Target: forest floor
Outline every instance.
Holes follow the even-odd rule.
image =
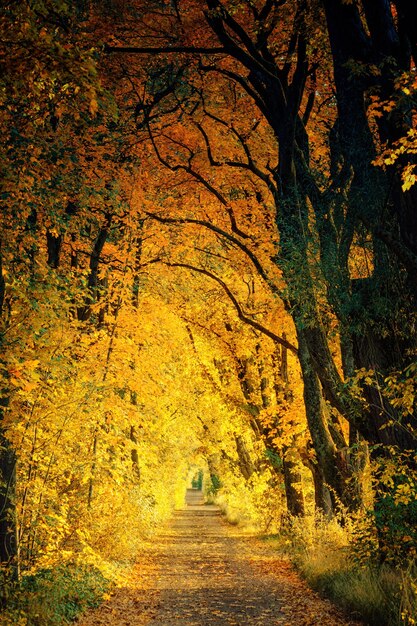
[[[146,545],[127,585],[120,588],[99,608],[82,617],[78,626],[274,626],[352,626],[358,623],[345,618],[330,603],[311,591],[295,572],[289,562],[278,555],[271,546],[253,536],[244,535],[237,527],[227,524],[216,506],[200,504],[197,493],[189,492],[187,507],[176,512],[171,523]]]

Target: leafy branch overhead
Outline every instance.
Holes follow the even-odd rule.
[[[1,15],[0,130],[3,138],[0,231],[0,549],[1,604],[9,624],[54,626],[76,616],[94,579],[100,596],[108,577],[143,550],[144,542],[183,502],[187,487],[197,483],[235,519],[245,519],[260,531],[301,533],[303,545],[316,545],[306,533],[336,527],[346,567],[391,568],[389,580],[401,580],[389,608],[407,624],[415,623],[416,486],[417,284],[416,88],[417,10],[414,3],[397,0],[215,0],[80,2],[37,0],[33,2],[6,2]],[[78,600],[62,601],[61,582]],[[306,552],[323,555],[324,546]]]

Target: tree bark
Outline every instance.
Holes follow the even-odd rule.
[[[59,267],[60,259],[60,255],[63,239],[62,235],[60,234],[57,235],[53,234],[48,230],[46,235],[47,237],[47,263],[51,268],[56,269]]]
[[[249,480],[255,470],[255,468],[248,451],[245,443],[241,435],[235,435],[236,450],[238,455],[239,463],[240,470],[245,480]]]
[[[88,295],[86,296],[84,306],[78,308],[77,312],[77,316],[80,321],[84,321],[88,320],[91,314],[91,305],[97,300],[98,294],[98,287],[99,283],[98,274],[101,255],[109,233],[113,215],[110,213],[106,213],[104,224],[100,229],[96,238],[90,258],[89,266],[90,270],[88,280]]]
[[[286,498],[287,510],[290,515],[294,517],[304,517],[305,513],[303,487],[302,476],[298,464],[288,456],[284,455],[283,460],[283,468],[284,482]]]

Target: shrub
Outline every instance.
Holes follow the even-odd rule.
[[[336,518],[329,520],[322,518],[293,519],[286,536],[286,542],[280,541],[300,572],[314,589],[324,594],[338,605],[370,626],[414,626],[417,622],[417,585],[416,572],[412,565],[405,569],[396,569],[388,563],[380,565],[377,559],[375,535],[371,517],[347,518],[344,514],[342,526]]]
[[[43,569],[31,575],[23,576],[20,587],[14,595],[14,601],[4,619],[4,624],[18,624],[24,626],[60,626],[70,623],[82,612],[89,608],[95,607],[99,605],[110,586],[110,583],[99,570],[91,566],[83,566],[72,564],[64,564],[52,569]]]

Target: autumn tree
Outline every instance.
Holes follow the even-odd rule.
[[[233,186],[224,194],[227,183],[223,183],[221,189],[208,182],[207,176],[203,175],[201,167],[231,169],[230,178],[235,177],[240,168],[242,184],[249,179],[256,192],[244,191],[240,203],[241,208],[250,199],[255,213],[259,211],[262,194],[266,192],[263,222],[270,223],[268,202],[278,198],[278,192],[270,196],[275,184],[270,172],[263,166],[258,166],[258,159],[268,161],[270,155],[265,149],[265,144],[276,150],[274,135],[270,133],[270,125],[255,117],[252,124],[242,119],[234,90],[239,89],[239,97],[245,99],[245,95],[234,72],[235,66],[230,70],[230,63],[226,58],[222,66],[200,64],[197,70],[198,80],[192,83],[187,92],[182,87],[184,81],[180,80],[178,84],[172,83],[169,92],[176,90],[173,99],[180,93],[182,103],[187,93],[189,102],[196,101],[193,106],[194,122],[188,126],[188,136],[180,136],[181,126],[163,130],[169,124],[168,120],[152,110],[152,93],[148,104],[140,103],[139,111],[149,111],[140,118],[140,125],[146,124],[151,134],[152,143],[160,161],[173,171],[184,175],[183,179],[194,180],[202,185],[206,192],[213,195],[227,214],[231,230],[236,233],[233,244],[242,248],[247,235],[242,225],[237,221],[234,207],[239,206],[239,195],[231,202],[234,191]],[[324,414],[317,422],[317,415],[323,411],[319,383],[314,381],[314,373],[305,360],[304,369],[310,374],[309,390],[305,397],[310,408],[311,427],[314,431],[315,444],[321,455],[321,466],[325,469],[326,479],[340,494],[343,489],[335,471],[335,446],[325,426],[319,427],[328,420]],[[213,138],[221,133],[227,138],[231,154],[217,155]],[[211,111],[209,103],[210,88],[217,94],[223,94]],[[186,111],[185,107],[174,103],[171,111]],[[301,285],[300,272],[295,270],[292,274]],[[152,124],[161,120],[161,131],[155,129]],[[203,154],[194,142],[199,140],[203,145]],[[232,107],[234,122],[227,119]],[[249,220],[248,228],[253,230],[253,220]],[[266,280],[277,291],[272,279]],[[224,93],[230,93],[229,100],[225,100]],[[263,138],[259,141],[255,140],[257,134]],[[183,155],[176,159],[174,152]],[[209,53],[209,45],[202,52]],[[229,79],[236,79],[237,87]],[[345,466],[339,463],[339,471]],[[245,245],[247,253],[251,246]],[[155,97],[157,104],[161,98]],[[199,114],[196,120],[197,105]],[[284,236],[280,233],[281,243]],[[139,52],[146,52],[138,47]],[[257,115],[255,107],[253,115]]]
[[[213,192],[213,184],[201,178],[201,149],[206,153],[206,164],[213,169],[243,170],[249,179],[257,178],[275,209],[280,242],[278,261],[287,285],[288,303],[296,323],[310,427],[326,480],[341,495],[349,473],[345,442],[339,447],[329,434],[324,399],[372,444],[395,443],[404,448],[414,445],[412,418],[401,424],[394,408],[377,391],[385,375],[406,366],[414,349],[414,336],[410,326],[413,294],[402,277],[410,276],[406,246],[400,250],[394,218],[391,232],[381,233],[381,224],[391,202],[385,202],[386,177],[373,164],[382,137],[382,127],[391,124],[389,106],[374,129],[366,109],[375,90],[384,95],[402,68],[409,68],[413,46],[411,30],[404,27],[405,8],[397,8],[400,18],[395,25],[393,5],[385,3],[379,20],[377,11],[364,3],[361,16],[357,5],[297,2],[230,5],[215,1],[207,3],[205,8],[182,4],[178,13],[167,11],[163,19],[170,24],[172,38],[169,47],[154,43],[150,25],[151,6],[138,13],[144,27],[139,41],[134,36],[129,46],[110,46],[111,53],[180,55],[179,60],[194,78],[187,80],[194,88],[191,98],[195,132],[200,132],[200,152],[190,146],[191,131],[186,141],[166,133],[152,131],[152,123],[159,119],[151,98],[140,102],[141,125],[148,125],[160,161],[176,172],[181,171]],[[351,376],[355,369],[372,369],[379,383],[363,386],[367,402],[363,403],[345,386],[327,336],[328,323],[323,313],[323,300],[338,321],[344,376]],[[249,141],[248,129],[243,130],[242,119],[229,111],[243,111],[242,102],[247,110],[257,110],[261,118],[253,117],[257,134],[268,128],[270,152],[266,155]],[[364,253],[370,245],[372,261],[366,276],[356,276],[352,269],[352,254],[357,243]],[[213,109],[208,105],[210,93],[219,93],[219,85],[238,94],[237,103],[223,106],[218,98]],[[372,63],[374,59],[387,58],[390,37],[397,52],[396,68],[388,72]],[[331,63],[334,69],[337,110],[331,89],[327,97],[325,85],[332,81]],[[174,92],[184,98],[183,77]],[[312,118],[325,137],[309,129]],[[157,148],[162,136],[173,148]],[[399,195],[404,209],[407,195],[397,187]],[[184,62],[184,54],[198,56],[198,60]],[[236,219],[230,228],[245,232]],[[365,350],[364,333],[373,340]],[[409,331],[398,333],[399,320]],[[320,158],[326,169],[316,170]],[[405,112],[399,117],[409,125]],[[228,137],[227,145],[216,137]],[[388,303],[399,302],[393,310]],[[369,35],[363,28],[367,21]],[[368,244],[366,232],[372,234]]]
[[[84,529],[76,527],[75,518],[83,519],[89,492],[85,479],[96,460],[90,449],[97,429],[105,433],[104,465],[112,464],[117,456],[118,468],[132,486],[130,440],[126,423],[109,429],[105,405],[114,392],[106,382],[114,343],[121,297],[132,303],[133,283],[128,282],[130,292],[121,289],[131,251],[135,258],[139,237],[127,224],[129,179],[126,167],[116,181],[114,177],[121,141],[105,140],[108,125],[115,125],[116,109],[97,76],[95,51],[81,25],[88,15],[81,3],[75,15],[66,2],[8,5],[0,20],[9,52],[2,60],[2,132],[5,148],[2,157],[3,186],[2,191],[1,236],[2,391],[0,512],[0,561],[5,573],[10,565],[15,578],[35,563],[39,567],[52,563],[57,551],[76,544],[75,535],[84,546]],[[101,347],[94,355],[103,365],[96,373],[86,353],[94,354],[95,346]],[[96,405],[93,422],[84,418],[94,397]],[[117,246],[125,261],[111,263]],[[117,269],[115,279],[109,279],[110,266]],[[119,446],[117,455],[110,453],[111,445]],[[124,231],[132,240],[122,244]],[[97,403],[97,396],[107,399]]]
[[[415,241],[413,176],[415,11],[404,2],[357,3],[296,0],[178,2],[170,5],[155,2],[75,4],[52,1],[8,4],[0,20],[9,53],[3,56],[1,129],[4,141],[0,260],[1,367],[0,490],[0,561],[16,575],[82,556],[96,564],[115,554],[131,554],[126,519],[139,536],[170,512],[170,503],[182,500],[188,464],[205,463],[212,474],[222,471],[233,486],[256,498],[273,493],[278,503],[283,475],[289,512],[303,515],[300,460],[313,472],[317,506],[330,511],[339,499],[350,509],[360,505],[360,490],[354,490],[355,455],[361,436],[370,443],[373,458],[387,463],[395,448],[413,450],[415,438]],[[375,513],[383,513],[394,497],[407,524],[412,518],[406,469],[393,482],[382,468]],[[414,469],[414,454],[406,453],[404,467]],[[388,518],[380,515],[381,536]]]
[[[86,114],[96,106],[98,85],[95,75],[95,64],[90,51],[79,46],[79,38],[66,3],[43,2],[34,7],[28,3],[6,5],[3,9],[1,19],[3,42],[8,51],[2,58],[2,117],[1,128],[4,147],[2,154],[2,202],[1,245],[3,282],[1,292],[2,336],[2,406],[7,415],[10,399],[9,353],[8,335],[15,324],[23,322],[14,310],[15,298],[22,295],[30,300],[30,282],[38,280],[35,267],[37,221],[41,218],[39,208],[42,203],[43,222],[48,225],[49,241],[58,239],[59,226],[54,215],[55,208],[60,213],[63,204],[63,220],[68,219],[72,209],[69,200],[75,180],[65,166],[71,158],[71,149],[64,149],[63,136],[54,137],[64,111],[82,127],[80,112]],[[15,455],[2,428],[1,435],[1,481],[0,562],[6,563],[13,559],[17,550],[14,512]],[[58,191],[58,180],[66,184],[66,199]],[[56,189],[55,204],[50,196],[51,189]],[[50,263],[54,262],[51,246]]]

